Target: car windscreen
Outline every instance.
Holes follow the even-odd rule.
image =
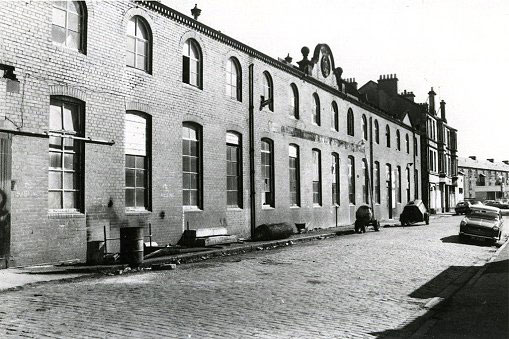
[[[498,217],[498,213],[494,212],[478,211],[473,211],[467,216],[470,218],[483,219],[494,220],[498,220],[499,216]]]

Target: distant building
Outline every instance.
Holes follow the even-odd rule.
[[[447,124],[445,109],[445,102],[441,100],[439,117],[435,108],[435,93],[432,88],[428,94],[427,103],[421,104],[414,102],[415,94],[405,91],[399,94],[397,85],[398,79],[395,74],[388,75],[380,76],[378,82],[370,81],[363,86],[359,90],[365,101],[385,111],[399,119],[407,115],[412,125],[422,133],[420,148],[415,150],[415,154],[420,158],[421,167],[415,167],[416,174],[420,172],[420,185],[422,193],[422,199],[426,206],[433,212],[448,212],[450,208],[455,206],[457,200],[456,196],[458,192],[457,182],[457,130]]]
[[[464,174],[464,198],[476,199],[481,201],[486,200],[493,200],[503,198],[509,198],[509,161],[496,162],[492,159],[480,160],[475,156],[471,156],[467,158],[459,157],[458,169]]]

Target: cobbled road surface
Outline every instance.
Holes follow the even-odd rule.
[[[496,247],[488,244],[458,243],[459,216],[435,217],[429,226],[387,227],[378,232],[356,234],[299,244],[283,249],[262,251],[179,266],[177,270],[139,273],[43,284],[0,294],[0,337],[107,338],[374,338],[385,332],[398,328],[448,285],[474,264],[487,261],[496,252]]]

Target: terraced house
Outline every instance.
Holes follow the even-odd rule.
[[[120,228],[135,225],[151,226],[154,242],[176,244],[185,229],[225,226],[229,233],[249,238],[257,225],[282,221],[305,223],[311,228],[353,223],[356,208],[362,204],[372,205],[378,219],[396,218],[407,201],[421,197],[417,185],[421,160],[416,153],[421,137],[406,114],[398,116],[377,108],[360,95],[353,80],[346,81],[328,45],[319,43],[314,49],[302,48],[303,58],[294,65],[290,59],[275,59],[158,2],[142,1],[89,1],[51,2],[4,2],[0,8],[0,66],[3,71],[0,87],[1,184],[0,253],[3,267],[86,259],[87,242],[101,240],[105,229],[108,237],[117,237]]]

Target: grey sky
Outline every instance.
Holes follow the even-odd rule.
[[[449,124],[459,130],[458,147],[461,156],[476,155],[480,158],[494,158],[498,161],[509,160],[509,113],[505,101],[508,90],[506,82],[509,77],[509,0],[344,0],[338,1],[324,0],[302,1],[278,0],[237,1],[233,0],[164,0],[165,4],[188,15],[196,2],[202,10],[200,21],[275,58],[285,57],[289,52],[295,62],[301,59],[300,47],[307,46],[313,49],[317,43],[327,43],[331,48],[337,65],[343,68],[343,78],[355,77],[360,86],[370,80],[377,80],[381,74],[397,74],[399,81],[399,91],[408,90],[415,92],[417,102],[426,102],[428,90],[432,85],[439,99],[447,102],[447,117]]]

